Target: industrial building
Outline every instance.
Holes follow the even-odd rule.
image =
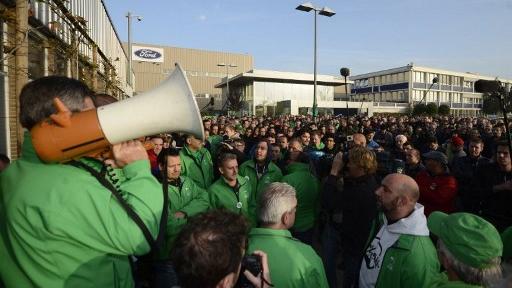
[[[82,80],[97,92],[108,93],[120,99],[133,95],[132,86],[127,83],[128,73],[128,59],[121,42],[103,2],[99,0],[48,0],[44,1],[14,0],[0,0],[0,24],[1,33],[0,50],[2,54],[0,73],[0,151],[13,159],[18,158],[24,131],[19,122],[19,95],[22,88],[28,81],[49,75],[62,75]]]
[[[228,79],[230,81],[223,80],[214,87],[223,88],[223,94],[228,94],[227,89],[229,84],[229,94],[237,94],[243,104],[240,113],[247,115],[265,115],[288,114],[293,115],[311,113],[313,102],[314,74],[309,74],[255,69],[234,76]],[[346,99],[344,89],[345,82],[339,77],[327,75],[317,75],[317,101],[319,113],[333,113],[337,114],[343,111],[347,112],[347,108],[352,110],[360,108],[368,109],[370,103],[363,104],[364,107],[360,107],[360,103],[350,102],[345,101]],[[348,86],[346,91],[351,91]],[[346,82],[350,86],[351,81]]]
[[[356,75],[349,78],[355,82],[351,92],[353,101],[373,101],[373,112],[378,113],[406,113],[417,103],[432,103],[448,105],[452,114],[473,116],[482,114],[483,94],[475,91],[475,82],[480,79],[487,80],[495,80],[496,76],[485,76],[474,73],[450,71],[411,64],[405,66],[374,72]],[[505,79],[498,79],[509,86],[512,81]],[[437,84],[432,80],[437,78]]]
[[[179,63],[185,71],[200,108],[205,108],[203,111],[207,110],[220,111],[224,105],[226,98],[222,96],[222,90],[215,87],[215,85],[224,78],[234,76],[253,69],[253,56],[246,54],[223,52],[155,45],[134,43],[132,45],[132,65],[135,77],[135,93],[138,94],[149,90],[155,87],[167,77],[171,74],[175,67],[175,63]],[[209,106],[208,104],[213,97],[215,105]]]

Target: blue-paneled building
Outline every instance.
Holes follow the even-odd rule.
[[[482,94],[475,91],[474,84],[478,79],[494,80],[497,76],[485,76],[473,73],[450,71],[411,64],[404,66],[380,71],[357,75],[350,77],[354,84],[351,91],[353,101],[372,101],[376,112],[385,112],[396,113],[405,112],[417,103],[428,103],[445,104],[449,106],[454,115],[480,115],[483,101]],[[499,78],[504,84],[510,86],[512,81]],[[437,78],[437,83],[433,83],[433,78]]]

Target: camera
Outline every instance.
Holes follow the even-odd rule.
[[[252,274],[257,277],[262,271],[262,266],[261,257],[257,255],[251,254],[253,255],[245,255],[242,260],[241,265],[240,274],[239,278],[235,287],[240,288],[255,288],[255,286],[247,279],[243,273],[246,269],[247,270]]]
[[[346,137],[346,141],[349,142],[353,141],[353,135],[349,135]]]

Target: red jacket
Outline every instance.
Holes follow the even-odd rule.
[[[420,197],[419,201],[425,208],[425,215],[428,217],[431,212],[436,211],[441,211],[447,213],[454,213],[456,208],[455,201],[458,189],[458,185],[455,177],[449,174],[444,174],[436,176],[431,176],[425,169],[424,171],[419,172],[415,179],[418,184],[420,191]]]
[[[150,162],[151,168],[152,171],[159,168],[157,160],[158,155],[155,153],[153,149],[149,149],[151,150],[147,150],[148,157]]]

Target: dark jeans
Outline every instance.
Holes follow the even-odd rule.
[[[343,255],[343,259],[345,266],[343,277],[343,288],[357,288],[359,283],[359,275],[361,264],[362,258],[360,255],[356,255],[350,251],[344,251]]]
[[[325,269],[326,275],[330,288],[338,287],[337,274],[337,258],[339,250],[340,244],[340,238],[339,231],[334,228],[330,223],[326,223],[322,233],[322,256]]]

